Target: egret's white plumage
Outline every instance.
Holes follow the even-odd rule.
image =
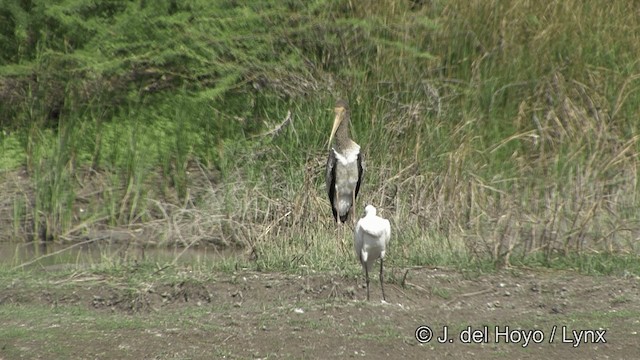
[[[369,272],[377,259],[380,258],[380,280],[383,300],[386,300],[384,292],[383,281],[383,262],[386,250],[389,244],[391,233],[391,229],[389,221],[381,217],[377,216],[375,207],[368,204],[365,208],[365,216],[357,222],[354,232],[356,254],[365,272],[367,291],[367,300],[369,300]]]

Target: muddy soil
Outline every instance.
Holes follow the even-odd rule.
[[[377,277],[371,281],[371,301],[367,302],[362,280],[327,274],[303,276],[272,273],[241,272],[233,275],[221,274],[214,280],[204,282],[187,280],[174,283],[153,282],[142,288],[131,289],[123,282],[101,276],[80,274],[68,280],[64,288],[52,285],[42,289],[29,288],[16,283],[2,285],[0,296],[0,319],[6,327],[18,329],[28,327],[28,320],[10,316],[6,309],[43,305],[52,309],[79,308],[101,321],[72,320],[29,325],[50,328],[50,336],[29,337],[29,333],[0,340],[0,359],[23,358],[59,358],[63,354],[85,359],[214,359],[340,359],[344,358],[451,359],[640,359],[640,281],[636,276],[595,277],[569,272],[518,269],[483,275],[471,275],[445,269],[414,268],[408,269],[390,269],[386,286],[387,302],[383,302]],[[137,326],[99,326],[106,317],[116,323],[121,320],[141,324]]]

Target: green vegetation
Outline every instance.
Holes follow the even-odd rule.
[[[621,1],[606,2],[452,1],[205,1],[3,0],[0,12],[0,167],[3,192],[0,202],[0,239],[75,241],[100,238],[114,228],[131,233],[128,238],[152,244],[239,246],[251,253],[259,270],[340,269],[354,257],[334,251],[336,238],[322,178],[333,102],[340,97],[350,100],[354,135],[366,155],[366,173],[357,214],[365,203],[374,203],[393,224],[391,262],[403,266],[430,264],[485,267],[524,263],[554,266],[562,263],[593,273],[618,271],[617,255],[626,254],[621,264],[637,255],[640,115],[637,3]]]

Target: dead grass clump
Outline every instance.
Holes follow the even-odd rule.
[[[25,168],[21,168],[14,171],[0,171],[0,186],[3,190],[0,199],[0,241],[5,241],[26,240],[33,237],[34,222],[32,210],[34,206],[34,199],[31,195],[34,191]]]

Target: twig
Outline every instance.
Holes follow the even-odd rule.
[[[93,281],[97,281],[104,282],[105,281],[104,277],[98,276],[88,276],[80,278],[78,278],[79,274],[74,272],[71,276],[66,279],[51,282],[56,285],[69,282],[78,282]]]
[[[400,293],[406,298],[409,296],[402,290],[397,286],[393,284],[389,284],[390,286]]]
[[[271,130],[259,135],[252,136],[251,138],[260,137],[265,137],[270,135],[272,136],[276,136],[284,127],[290,123],[292,118],[291,116],[291,112],[289,109],[285,118],[282,123],[281,123]]]
[[[418,165],[414,162],[413,162],[401,170],[394,176],[388,179],[387,178],[387,183],[390,183],[396,179],[401,177],[402,174],[407,171],[411,169],[415,166]]]
[[[228,340],[232,338],[234,335],[235,334],[232,334],[228,336],[221,342],[224,343]]]
[[[259,240],[267,235],[275,225],[279,223],[287,217],[293,212],[291,211],[289,211],[287,212],[279,218],[268,225],[261,235],[258,236],[257,240]]]
[[[404,274],[402,279],[401,284],[402,288],[405,288],[406,283],[406,279],[408,275],[410,269],[407,269]]]
[[[486,289],[470,293],[462,294],[444,304],[447,305],[447,306],[463,298],[471,297],[480,295],[492,292],[495,292],[495,289],[491,288]]]
[[[402,288],[406,288],[407,286],[415,288],[424,292],[430,292],[426,289],[416,284],[411,283],[407,281],[406,281],[408,274],[411,269],[409,268],[410,269],[406,269],[402,279],[401,284]],[[427,268],[425,267],[418,267],[421,268]]]
[[[65,232],[65,234],[59,236],[59,238],[66,240],[73,240],[73,238],[69,237],[69,235],[91,224],[95,224],[102,221],[108,220],[108,216],[104,216],[99,218],[91,220],[84,221],[79,224],[75,226],[71,229]]]
[[[152,275],[156,275],[166,269],[172,266],[174,266],[175,262],[177,259],[178,258],[174,259],[174,263],[165,265],[166,266],[161,267],[155,271],[154,272]],[[181,252],[180,256],[182,254]]]
[[[404,283],[408,286],[413,287],[417,289],[425,292],[429,292],[428,290],[418,285],[408,282]]]

